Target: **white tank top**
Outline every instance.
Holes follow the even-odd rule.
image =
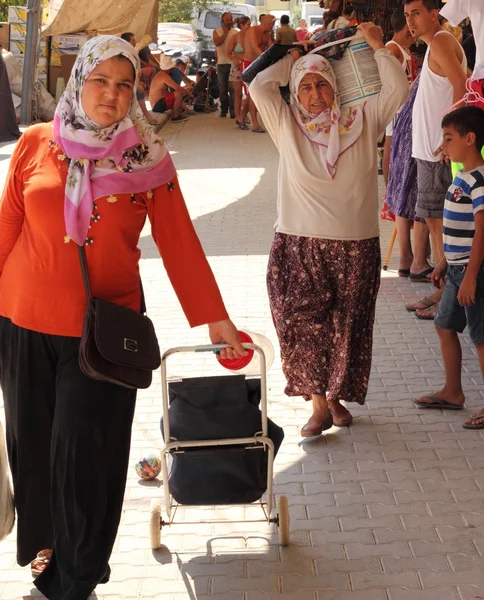
[[[399,44],[395,40],[391,40],[385,45],[388,46],[392,44],[396,45],[402,54],[404,59],[402,66],[406,74],[409,85],[413,82],[412,58],[413,57]]]
[[[431,44],[429,43],[424,59],[420,77],[419,85],[412,113],[412,129],[413,133],[412,146],[412,156],[417,159],[425,160],[431,162],[436,162],[440,159],[432,154],[442,145],[442,131],[441,124],[444,113],[450,109],[453,104],[453,87],[448,79],[433,72],[430,68],[428,62]],[[462,70],[467,73],[467,60],[464,52],[461,47],[463,57],[461,63]],[[449,32],[442,30],[436,33],[434,37],[440,34],[451,35],[455,39]]]

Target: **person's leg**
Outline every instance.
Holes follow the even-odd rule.
[[[430,232],[432,248],[434,256],[435,263],[438,264],[444,255],[443,242],[443,218],[426,218],[426,223],[428,227]]]
[[[233,82],[234,88],[234,101],[235,117],[238,122],[240,122],[241,111],[242,99],[242,82],[238,81]]]
[[[51,561],[45,570],[35,581],[35,585],[47,598],[77,600],[87,599],[98,583],[107,581],[109,574],[109,560],[120,520],[128,465],[132,422],[137,391],[90,379],[82,373],[78,364],[79,339],[73,338],[59,338],[59,360],[57,369],[56,402],[51,445],[51,472],[52,482],[51,501],[55,542]]]
[[[147,108],[145,99],[144,98],[142,99],[138,99],[138,102],[141,109],[145,118],[150,124],[155,125],[157,124],[149,112]]]
[[[226,117],[229,109],[229,83],[230,65],[217,65],[217,76],[220,99],[221,109],[220,117]],[[227,71],[226,67],[229,67],[229,71]]]
[[[474,344],[478,355],[481,372],[484,379],[484,268],[482,265],[476,279],[476,286],[475,301],[473,305],[465,308],[467,321],[470,337]],[[482,409],[465,422],[464,428],[484,428],[484,409]]]
[[[347,409],[341,405],[341,401],[364,404],[370,375],[372,358],[373,328],[375,316],[376,299],[379,291],[381,261],[379,239],[374,238],[369,240],[326,243],[325,250],[328,262],[332,267],[333,284],[337,290],[332,307],[330,319],[333,328],[328,368],[330,376],[327,392],[329,406],[335,420],[335,424],[346,425],[351,423],[351,415]]]
[[[263,130],[259,124],[257,116],[258,112],[255,104],[249,96],[248,101],[250,115],[251,119],[251,123],[252,131],[260,132],[263,131]]]
[[[180,117],[180,113],[183,102],[183,92],[177,91],[178,92],[174,92],[174,103],[172,107],[172,119],[176,119]]]
[[[235,105],[235,89],[234,82],[229,81],[228,85],[229,97],[229,106],[230,118],[234,119],[236,118]],[[229,72],[230,74],[230,70],[229,68]]]
[[[17,561],[20,566],[26,566],[34,559],[39,551],[53,548],[53,534],[50,501],[50,452],[51,434],[55,402],[56,356],[50,341],[51,337],[18,327],[5,317],[0,317],[0,381],[5,407],[7,449],[13,482],[17,517]]]
[[[480,410],[465,422],[464,426],[469,426],[477,428],[484,428],[484,408]],[[484,343],[476,343],[475,345],[479,360],[480,365],[481,373],[484,379]]]
[[[390,164],[391,153],[392,137],[391,135],[386,135],[383,153],[382,167],[384,180],[386,186],[388,183],[388,179]]]
[[[467,320],[464,308],[460,306],[457,299],[459,288],[463,278],[462,267],[456,267],[449,265],[441,300],[435,320],[435,325],[439,338],[445,373],[445,386],[436,392],[418,398],[415,402],[420,405],[428,405],[441,408],[435,400],[441,400],[453,406],[463,406],[465,399],[461,382],[461,372],[462,354],[460,342],[457,334],[465,329]]]
[[[432,392],[431,397],[423,396],[416,401],[420,404],[432,404],[432,398],[437,398],[445,401],[450,404],[460,406],[464,404],[465,400],[461,379],[462,350],[458,335],[455,331],[436,327],[439,338],[445,373],[445,383],[443,388],[436,392]]]
[[[413,224],[413,257],[410,269],[411,273],[417,274],[429,269],[430,265],[427,259],[429,238],[429,230],[427,224],[424,222],[416,220]]]
[[[397,238],[399,246],[399,271],[409,271],[412,264],[413,258],[411,239],[412,222],[405,218],[397,216],[395,218],[395,222],[397,233]]]
[[[329,416],[326,398],[326,390],[329,377],[328,358],[334,335],[332,329],[331,308],[334,302],[333,288],[326,277],[329,269],[324,262],[324,252],[321,248],[320,240],[282,234],[276,234],[271,248],[267,273],[267,286],[271,311],[280,346],[283,371],[287,381],[285,392],[288,396],[300,396],[313,401],[313,414],[302,430],[302,435],[307,436],[309,430],[321,433]],[[301,274],[312,273],[314,277],[301,276]]]

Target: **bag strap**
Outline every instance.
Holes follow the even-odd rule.
[[[81,268],[84,286],[86,293],[87,298],[89,303],[92,298],[89,277],[88,272],[87,259],[85,251],[84,245],[78,247],[79,257]],[[140,305],[140,310],[141,314],[146,315],[146,305],[143,287],[141,278],[140,276],[141,300]]]

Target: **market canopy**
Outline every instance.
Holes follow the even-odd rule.
[[[154,41],[157,36],[158,8],[158,0],[91,0],[84,2],[77,0],[49,0],[44,12],[44,29],[43,34],[47,36],[69,34],[83,31],[104,34],[119,35],[124,32],[129,31],[135,35],[136,39],[140,39],[146,34],[150,34]]]

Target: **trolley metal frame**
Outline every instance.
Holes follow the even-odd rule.
[[[239,445],[254,449],[263,445],[268,453],[267,486],[267,502],[263,502],[261,497],[259,502],[264,513],[265,519],[251,520],[249,522],[263,522],[279,524],[279,516],[271,518],[273,506],[273,479],[274,445],[268,434],[266,361],[263,349],[254,344],[244,343],[243,347],[248,350],[252,350],[258,353],[260,359],[261,399],[260,405],[262,430],[252,437],[238,438],[229,438],[214,440],[203,440],[183,441],[171,440],[170,436],[167,368],[166,364],[169,356],[182,353],[196,353],[217,352],[228,347],[228,344],[221,344],[194,346],[178,347],[167,350],[162,356],[161,367],[161,375],[163,410],[163,433],[165,445],[161,451],[161,459],[165,506],[168,523],[160,519],[160,527],[173,524],[178,506],[192,506],[190,505],[180,505],[172,500],[168,483],[168,456],[173,453],[183,453],[184,449],[196,447],[203,448]],[[241,505],[250,507],[256,503]],[[213,522],[228,522],[226,521],[209,521]]]

